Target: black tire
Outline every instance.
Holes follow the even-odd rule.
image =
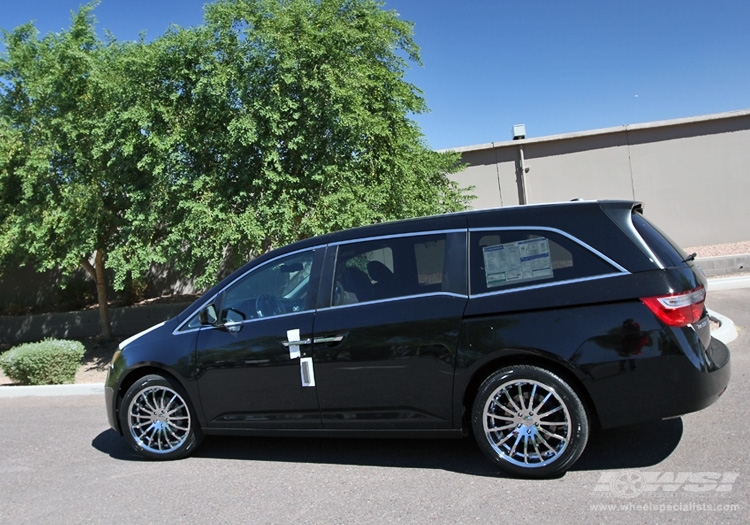
[[[148,375],[137,380],[127,391],[120,406],[119,417],[124,436],[129,445],[139,454],[149,459],[160,460],[171,460],[185,457],[196,449],[202,439],[202,434],[196,417],[182,388],[159,375]]]
[[[478,444],[483,453],[502,469],[515,475],[528,478],[543,478],[561,475],[570,468],[581,455],[587,443],[589,432],[589,419],[583,404],[574,390],[558,376],[542,368],[526,365],[505,367],[490,375],[479,388],[472,410],[472,428]]]

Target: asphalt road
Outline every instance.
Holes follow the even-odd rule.
[[[0,523],[150,523],[154,522],[225,523],[529,523],[750,523],[750,446],[750,414],[748,378],[750,371],[750,289],[710,292],[708,306],[734,320],[741,337],[729,345],[733,353],[733,375],[728,392],[711,408],[682,418],[593,435],[579,463],[559,480],[532,481],[507,478],[490,467],[472,440],[453,441],[208,438],[193,458],[167,463],[140,461],[117,434],[107,428],[102,396],[0,398]]]

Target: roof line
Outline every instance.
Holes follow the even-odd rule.
[[[750,109],[740,110],[706,115],[702,116],[624,125],[613,127],[532,138],[495,142],[438,150],[444,152],[452,151],[461,153],[527,144],[547,142],[601,135],[618,133],[622,132],[673,126],[702,122],[750,116]]]

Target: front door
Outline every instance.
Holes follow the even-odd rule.
[[[215,326],[201,329],[197,342],[197,358],[200,369],[198,383],[202,407],[209,426],[215,428],[271,429],[298,428],[319,428],[321,424],[317,396],[313,382],[302,383],[301,354],[309,349],[313,330],[314,308],[322,250],[310,250],[281,257],[255,268],[233,283],[217,296],[215,307],[219,318]]]

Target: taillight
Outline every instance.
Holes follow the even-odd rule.
[[[643,298],[641,300],[661,321],[670,326],[680,327],[695,323],[701,319],[703,315],[706,292],[703,286],[691,290],[683,293]]]

